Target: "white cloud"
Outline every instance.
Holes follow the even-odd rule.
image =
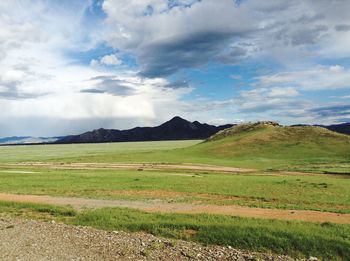
[[[347,59],[350,55],[350,19],[348,14],[350,1],[277,0],[265,1],[258,0],[240,1],[240,5],[231,0],[210,1],[180,0],[169,2],[165,0],[104,0],[103,9],[106,13],[106,19],[94,23],[84,17],[91,8],[92,1],[0,1],[0,107],[3,113],[0,117],[0,127],[12,123],[18,127],[21,118],[32,119],[37,125],[45,119],[59,119],[66,122],[67,129],[59,131],[73,132],[72,122],[84,121],[85,127],[90,120],[92,126],[108,122],[118,124],[123,121],[124,126],[140,123],[158,123],[176,114],[208,122],[212,119],[229,119],[234,112],[236,118],[282,115],[287,113],[304,116],[315,105],[302,99],[305,91],[346,89],[350,88],[350,69],[334,62],[333,66],[318,65],[322,59]],[[224,101],[206,100],[206,104],[182,98],[194,89],[185,81],[172,83],[164,78],[186,68],[199,68],[209,62],[239,63],[246,60],[255,62],[255,60],[281,63],[281,70],[257,77],[253,90],[241,92],[237,98],[229,97]],[[98,44],[105,44],[115,48],[108,55],[89,57],[90,65],[80,63],[69,54],[94,50]],[[131,72],[121,58],[125,55],[135,58],[138,67]],[[244,82],[246,76],[242,70],[242,76],[234,74],[230,78]],[[338,112],[344,107],[337,107],[331,111]],[[60,134],[52,128],[52,134]],[[317,117],[317,112],[309,114]],[[56,126],[52,123],[44,126]]]
[[[96,44],[94,28],[90,26],[91,32],[85,35],[85,29],[82,24],[84,12],[89,7],[84,0],[79,4],[71,6],[58,5],[55,9],[50,1],[44,2],[28,3],[20,1],[1,1],[0,6],[0,71],[0,107],[3,112],[0,116],[0,136],[9,135],[26,135],[30,133],[36,135],[59,135],[73,133],[82,128],[73,122],[84,122],[85,130],[89,130],[91,126],[102,127],[101,122],[107,126],[118,128],[118,123],[123,122],[124,126],[132,127],[133,123],[161,121],[167,119],[180,111],[176,105],[184,94],[190,92],[191,88],[184,88],[173,89],[166,87],[171,83],[163,78],[149,79],[135,75],[138,72],[105,70],[99,66],[95,67],[78,63],[66,53],[87,50]],[[92,90],[103,87],[95,80],[90,79],[99,77],[110,77],[116,81],[120,81],[134,92],[120,95],[117,89],[118,85],[106,85],[106,90],[95,93],[83,90]],[[114,53],[101,57],[95,62],[99,65],[115,66],[122,64],[117,55]],[[15,129],[22,126],[21,121],[26,123],[31,128]],[[66,123],[64,129],[59,127],[60,122]]]
[[[332,66],[317,66],[314,68],[306,70],[293,71],[273,74],[271,75],[265,75],[258,77],[258,81],[257,86],[270,87],[277,86],[275,87],[291,86],[303,90],[309,90],[336,89],[341,89],[350,88],[350,70],[338,65],[334,65]]]
[[[206,63],[212,59],[217,59],[226,53],[234,57],[228,60],[236,62],[243,57],[242,52],[231,52],[231,39],[254,29],[256,22],[235,6],[232,0],[212,1],[191,1],[191,6],[185,6],[183,1],[179,2],[170,9],[167,0],[125,1],[105,0],[103,7],[107,15],[108,34],[106,38],[109,44],[118,49],[135,55],[141,67],[141,71],[145,76],[158,77],[171,74],[183,68],[195,67]]]
[[[94,59],[93,58],[90,62],[90,66],[95,67],[99,66],[99,64],[100,64],[98,60]]]
[[[122,61],[114,54],[110,54],[112,55],[106,55],[102,57],[100,61],[102,64],[109,65],[121,65]]]
[[[118,66],[122,64],[122,60],[120,60],[116,54],[109,54],[111,55],[106,55],[99,59],[92,59],[90,62],[90,66],[95,67],[102,66],[100,65],[113,66]]]
[[[268,1],[253,0],[245,1],[236,4],[231,0],[212,1],[208,0],[198,1],[190,1],[192,5],[186,6],[180,0],[174,8],[169,8],[167,0],[149,0],[145,1],[131,0],[127,1],[113,0],[106,0],[102,6],[107,15],[108,34],[106,38],[109,43],[117,49],[135,54],[145,75],[156,76],[169,75],[183,68],[197,67],[214,60],[236,63],[246,59],[257,58],[273,59],[288,66],[297,64],[302,65],[313,59],[350,56],[350,48],[348,44],[350,38],[350,30],[338,30],[334,29],[350,23],[350,19],[345,10],[350,10],[350,1],[332,1],[331,5],[327,0],[314,1],[310,0],[302,1],[297,0],[289,1],[278,0]],[[231,51],[231,46],[240,46],[237,50]]]
[[[299,93],[296,89],[289,87],[282,88],[276,87],[273,88],[272,87],[267,95],[267,97],[272,98],[286,98],[295,97],[299,95]]]

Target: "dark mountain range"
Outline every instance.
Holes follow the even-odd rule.
[[[321,126],[323,127],[336,132],[344,134],[350,135],[350,123],[343,123],[341,124],[332,125],[326,126]]]
[[[55,142],[60,144],[77,143],[89,143],[112,142],[141,141],[175,140],[200,139],[205,139],[219,131],[233,126],[229,124],[227,125],[217,126],[199,123],[198,121],[190,122],[179,117],[174,117],[173,119],[155,127],[138,127],[127,130],[102,129],[95,130],[78,135],[73,135],[67,136]]]
[[[335,132],[345,134],[350,135],[350,123],[340,123],[342,124],[326,125],[309,125],[305,124],[291,125],[296,127],[301,126],[309,126],[322,127]]]
[[[129,130],[99,129],[77,135],[73,135],[61,137],[32,137],[28,136],[22,137],[14,137],[0,138],[0,145],[43,144],[52,144],[56,143],[60,144],[73,143],[89,143],[112,142],[135,141],[146,141],[169,140],[203,139],[206,139],[219,131],[234,126],[229,124],[220,126],[211,125],[199,123],[198,121],[190,122],[179,117],[174,117],[173,119],[155,127],[137,127]],[[325,128],[332,131],[344,134],[350,135],[350,123],[345,123],[341,124],[337,124],[327,126],[323,125],[312,125]],[[295,126],[310,126],[302,124],[300,125],[292,125]]]

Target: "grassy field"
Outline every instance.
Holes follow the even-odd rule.
[[[234,204],[258,207],[298,209],[308,209],[346,213],[350,213],[350,178],[335,177],[331,175],[317,176],[290,176],[286,175],[270,176],[266,174],[231,174],[178,172],[180,171],[143,171],[121,170],[67,170],[27,169],[23,170],[15,169],[0,169],[0,192],[23,194],[48,195],[78,197],[114,199],[131,199],[135,200],[160,199],[165,201],[188,202],[197,202],[223,205],[224,204]]]
[[[300,127],[296,128],[285,128],[268,125],[259,125],[249,124],[219,134],[210,141],[176,141],[59,145],[13,146],[0,146],[0,193],[45,195],[107,199],[148,200],[160,200],[160,202],[181,202],[201,204],[228,205],[282,209],[306,209],[350,214],[350,137],[338,134],[319,128]],[[72,224],[87,225],[109,230],[120,229],[132,231],[143,230],[157,235],[194,240],[209,244],[230,245],[255,250],[271,251],[296,256],[307,256],[312,255],[329,259],[350,260],[350,252],[349,225],[339,225],[328,223],[310,223],[291,221],[263,220],[225,216],[146,213],[141,211],[115,208],[88,210],[81,212],[68,208],[1,202],[0,213],[47,220],[56,219]],[[52,162],[58,164],[79,162],[94,163],[187,163],[254,168],[252,173],[227,174],[207,171],[171,170],[158,170],[69,169],[59,169],[44,167],[32,167],[19,164],[26,162]],[[287,171],[300,171],[320,174],[291,173]]]
[[[0,147],[0,163],[11,163],[26,161],[61,162],[128,162],[179,163],[200,163],[227,166],[254,168],[261,170],[276,170],[303,171],[319,173],[329,173],[350,174],[350,137],[320,128],[302,127],[291,127],[259,126],[246,129],[238,129],[236,133],[214,139],[210,142],[196,141],[173,141],[88,144],[49,145]]]
[[[161,214],[144,212],[125,208],[107,208],[96,210],[89,210],[79,213],[69,208],[23,203],[12,203],[0,202],[0,213],[25,218],[32,218],[49,221],[54,220],[69,224],[89,226],[106,230],[143,231],[157,235],[178,239],[192,240],[208,244],[228,245],[236,247],[258,251],[271,251],[282,254],[286,254],[296,257],[302,257],[317,256],[326,260],[350,260],[350,225],[337,225],[329,223],[316,224],[312,223],[269,220],[212,215]]]
[[[129,142],[113,143],[91,144],[78,144],[56,145],[4,146],[0,146],[0,163],[13,163],[33,161],[41,161],[78,162],[82,161],[89,162],[119,162],[125,159],[129,162],[133,162],[142,161],[142,156],[151,153],[162,155],[165,151],[173,151],[178,148],[190,147],[190,146],[203,142],[199,140],[187,140],[183,141],[170,141],[148,142]],[[92,161],[95,157],[97,161]]]

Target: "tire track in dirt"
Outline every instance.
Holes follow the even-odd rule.
[[[249,169],[232,167],[220,166],[201,164],[174,164],[152,163],[64,163],[42,162],[24,162],[26,163],[6,164],[2,166],[11,167],[21,167],[19,166],[28,167],[53,168],[56,169],[121,169],[144,170],[172,170],[205,171],[213,172],[234,173],[240,173],[253,172],[257,170],[253,169]]]
[[[323,212],[307,210],[293,210],[275,209],[253,208],[243,206],[229,205],[231,206],[209,205],[203,205],[179,203],[166,203],[158,200],[148,201],[109,200],[78,198],[76,198],[29,195],[24,195],[0,193],[0,201],[21,202],[46,204],[57,205],[69,205],[78,210],[86,208],[120,207],[124,207],[141,210],[149,212],[172,213],[199,214],[214,214],[235,216],[257,218],[268,219],[291,220],[296,220],[312,222],[329,222],[343,224],[350,224],[350,214],[343,214],[328,212]]]

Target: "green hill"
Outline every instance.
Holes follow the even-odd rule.
[[[261,169],[276,169],[301,170],[299,169],[309,170],[335,172],[342,172],[346,173],[350,172],[350,140],[350,136],[337,133],[328,130],[324,128],[307,126],[287,127],[281,126],[273,122],[260,122],[256,123],[241,124],[219,132],[211,137],[206,141],[191,148],[193,153],[210,158],[218,158],[231,162],[231,165],[254,167]]]

